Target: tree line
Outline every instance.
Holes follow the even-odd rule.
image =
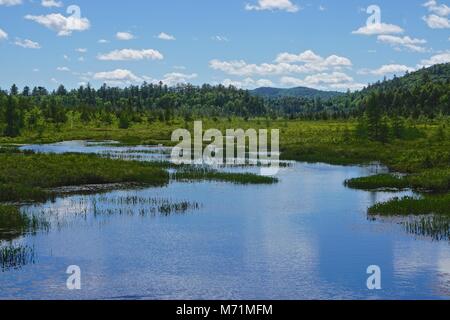
[[[60,128],[64,125],[72,126],[77,123],[104,126],[116,125],[124,129],[135,123],[162,121],[168,122],[179,117],[187,121],[199,118],[240,117],[244,119],[262,117],[275,119],[280,118],[317,120],[358,118],[370,139],[384,141],[385,123],[390,122],[400,138],[402,123],[406,118],[416,119],[420,117],[431,118],[450,115],[450,63],[421,70],[402,77],[375,83],[360,91],[337,96],[329,99],[298,97],[263,98],[232,86],[226,87],[222,85],[214,86],[209,85],[195,86],[189,84],[169,87],[162,83],[120,88],[103,85],[98,90],[89,85],[69,90],[62,85],[52,92],[43,87],[24,87],[21,91],[15,84],[8,90],[0,90],[0,134],[12,137],[18,136],[24,130],[42,132],[49,126]]]

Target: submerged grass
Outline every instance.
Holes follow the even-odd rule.
[[[23,246],[21,245],[17,246],[9,245],[4,247],[0,247],[0,263],[1,271],[4,272],[13,269],[19,269],[25,265],[34,263],[35,257],[34,248],[27,246]]]
[[[405,230],[410,233],[415,235],[425,237],[429,237],[436,241],[450,240],[450,216],[433,215],[429,216],[423,216],[413,220],[403,223]]]

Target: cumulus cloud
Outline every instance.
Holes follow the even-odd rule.
[[[299,54],[281,53],[277,56],[274,63],[249,64],[242,60],[228,61],[221,61],[217,59],[210,61],[210,67],[215,70],[219,70],[230,75],[250,77],[254,75],[258,75],[262,76],[269,75],[277,75],[297,73],[303,73],[322,72],[331,69],[337,69],[352,66],[352,62],[347,58],[335,55],[332,55],[326,58],[322,57],[309,50]]]
[[[8,39],[8,35],[5,31],[0,28],[0,41],[3,40],[4,40]]]
[[[74,15],[66,17],[61,14],[57,14],[53,13],[53,14],[34,16],[36,15],[26,15],[25,19],[33,21],[47,28],[57,32],[58,36],[67,36],[71,35],[75,31],[84,31],[90,29],[90,21],[86,18],[77,17]]]
[[[64,4],[60,1],[52,0],[42,0],[41,3],[42,6],[47,7],[62,7],[63,5]]]
[[[320,61],[322,60],[322,57],[321,57],[310,50],[308,50],[304,52],[299,54],[281,53],[276,58],[275,62],[280,63],[292,63],[301,62],[310,63]]]
[[[132,33],[128,32],[117,32],[116,35],[117,40],[126,41],[130,40],[135,39],[135,37]]]
[[[0,0],[0,5],[5,6],[13,6],[18,5],[22,3],[22,0]]]
[[[98,40],[99,45],[100,44],[104,44],[109,43],[109,41],[105,39],[102,39]]]
[[[132,72],[130,70],[122,69],[117,69],[112,71],[106,72],[101,72],[95,73],[93,77],[95,80],[99,80],[107,82],[125,82],[125,83],[129,82],[131,83],[138,82],[142,81],[142,78],[137,76]]]
[[[388,44],[392,46],[397,49],[405,48],[408,50],[415,52],[425,52],[427,49],[421,45],[428,43],[425,39],[419,39],[411,38],[407,36],[403,37],[394,36],[390,35],[381,35],[379,36],[378,37],[378,41],[384,43]]]
[[[248,89],[253,89],[259,87],[270,87],[274,86],[274,84],[271,80],[265,79],[261,79],[255,80],[251,78],[246,78],[242,80],[236,80],[226,79],[222,81],[222,84],[227,87],[229,86],[233,86],[237,88]]]
[[[164,74],[164,78],[160,81],[169,86],[174,86],[178,84],[183,84],[187,83],[191,80],[196,78],[199,76],[195,73],[191,74],[186,74],[175,72],[172,73]],[[155,82],[159,82],[157,79],[156,81],[152,81]]]
[[[407,72],[411,72],[415,71],[415,69],[411,67],[405,66],[407,65],[393,64],[387,64],[389,65],[384,65],[379,68],[374,70],[370,70],[364,69],[359,71],[358,73],[361,74],[369,74],[377,76],[391,75],[394,74],[403,74]]]
[[[299,11],[300,7],[296,5],[289,0],[258,0],[256,4],[246,4],[245,9],[248,10],[254,10],[258,11],[267,10],[273,11],[277,10],[289,12],[294,13]]]
[[[357,90],[361,89],[366,85],[359,83],[355,82],[353,78],[345,73],[339,72],[334,72],[330,73],[320,73],[313,75],[308,76],[304,79],[300,79],[292,77],[282,77],[280,81],[282,85],[287,86],[301,86],[319,89],[324,90]]]
[[[177,39],[172,35],[168,34],[164,32],[162,32],[157,36],[159,40],[173,41]]]
[[[392,24],[378,23],[374,23],[376,24],[370,24],[362,27],[357,30],[353,31],[352,34],[369,36],[374,35],[398,34],[400,34],[404,32],[404,30],[400,27],[396,25]]]
[[[432,14],[433,15],[424,16],[423,19],[430,28],[435,29],[443,29],[450,28],[450,21],[447,17],[443,17]]]
[[[450,15],[450,7],[444,4],[440,5],[435,0],[431,0],[423,4],[424,7],[428,8],[429,11],[434,13],[440,16],[446,16]]]
[[[76,51],[80,53],[86,53],[88,50],[85,48],[78,48],[74,51]]]
[[[439,54],[433,56],[429,59],[422,60],[418,67],[429,67],[433,65],[438,64],[449,63],[450,61],[450,52],[447,52]]]
[[[434,0],[430,0],[422,5],[427,8],[430,14],[422,18],[430,28],[435,29],[443,29],[450,28],[450,20],[447,18],[450,14],[450,7],[444,4],[439,4]]]
[[[40,44],[31,40],[27,39],[22,40],[22,39],[17,38],[14,44],[21,47],[29,49],[39,49],[41,48]]]
[[[115,50],[105,54],[100,54],[97,58],[104,61],[115,61],[136,60],[142,60],[146,59],[157,60],[162,60],[164,57],[159,51],[151,49],[143,50],[124,49],[120,50]]]

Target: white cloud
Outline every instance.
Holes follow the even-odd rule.
[[[88,50],[85,48],[78,48],[74,51],[76,51],[80,53],[86,53]]]
[[[422,5],[427,8],[428,8],[429,11],[436,14],[440,16],[446,16],[450,15],[450,7],[444,4],[440,5],[437,4],[437,1],[433,0],[431,0]]]
[[[60,1],[52,0],[42,0],[41,3],[42,6],[47,7],[62,7],[63,5],[64,4]]]
[[[403,48],[405,48],[411,51],[418,52],[424,52],[428,49],[420,45],[426,44],[428,42],[424,39],[419,39],[411,38],[407,36],[403,37],[394,36],[390,35],[382,35],[378,36],[378,41],[384,43],[388,44],[398,49]]]
[[[330,73],[321,73],[313,75],[308,76],[304,79],[300,79],[292,77],[282,77],[280,81],[282,85],[287,86],[300,86],[314,88],[322,90],[357,90],[361,89],[366,85],[359,83],[355,82],[353,78],[346,74],[341,72],[334,72]]]
[[[109,43],[109,41],[105,39],[102,39],[98,40],[99,45],[100,44],[104,44]]]
[[[418,67],[429,67],[433,65],[438,64],[449,63],[450,61],[450,52],[448,52],[439,54],[433,56],[429,59],[422,60]]]
[[[427,24],[430,28],[435,29],[443,29],[450,28],[450,21],[448,18],[444,17],[442,17],[432,14],[433,15],[424,16],[423,19]]]
[[[70,16],[66,17],[58,13],[59,14],[52,14],[36,16],[32,15],[26,15],[24,19],[30,20],[42,25],[47,28],[53,30],[57,32],[58,36],[67,36],[71,35],[75,31],[84,31],[90,29],[90,22],[87,18],[83,18],[74,16]]]
[[[436,0],[430,0],[422,5],[427,8],[430,13],[428,16],[424,16],[423,19],[430,28],[435,29],[443,29],[450,28],[450,21],[447,16],[450,15],[450,7],[444,4],[439,5]]]
[[[18,5],[22,3],[22,0],[0,0],[0,5],[7,6],[13,6]]]
[[[194,73],[192,74],[186,74],[174,72],[173,73],[169,73],[164,75],[164,79],[160,81],[167,85],[170,86],[174,86],[178,84],[184,84],[190,82],[188,81],[198,77],[198,75]],[[158,82],[160,82],[159,81],[155,81]]]
[[[55,70],[62,72],[70,72],[70,69],[67,67],[57,67],[57,69]]]
[[[394,64],[390,64],[388,65],[384,65],[379,68],[374,70],[370,70],[364,69],[359,71],[358,73],[361,74],[369,74],[377,76],[381,76],[395,74],[400,75],[398,74],[403,74],[407,72],[411,72],[415,71],[415,69],[411,67],[409,67],[405,65]]]
[[[219,35],[218,35],[211,37],[211,40],[221,42],[229,42],[229,39],[227,37]]]
[[[107,82],[129,82],[131,83],[138,82],[142,81],[142,78],[137,76],[132,72],[130,70],[122,69],[115,69],[117,70],[107,72],[103,72],[95,73],[93,77],[95,80],[99,80]]]
[[[304,52],[299,54],[281,53],[276,58],[275,62],[280,63],[288,63],[303,62],[308,63],[321,61],[323,57],[321,57],[310,50],[308,50]]]
[[[159,51],[151,49],[143,50],[123,49],[121,50],[115,50],[109,53],[105,54],[100,54],[97,58],[104,61],[114,61],[135,60],[142,60],[146,59],[157,60],[162,60],[164,57]]]
[[[245,9],[248,10],[254,10],[258,11],[267,10],[273,11],[278,10],[285,11],[293,13],[299,11],[300,9],[301,8],[294,4],[289,0],[258,0],[258,4],[246,4]]]
[[[116,35],[117,40],[126,41],[130,40],[135,39],[135,37],[132,33],[128,32],[117,32]]]
[[[3,40],[4,40],[8,39],[8,35],[5,31],[0,28],[0,41]]]
[[[173,41],[177,39],[172,35],[162,32],[157,36],[157,38],[162,40]]]
[[[226,79],[222,81],[222,84],[227,87],[229,86],[233,86],[238,88],[247,89],[252,89],[260,87],[270,87],[274,86],[274,84],[271,80],[265,79],[253,80],[255,79],[250,78],[246,78],[242,80],[236,80]]]
[[[39,49],[41,48],[40,44],[31,40],[27,39],[22,40],[22,39],[17,38],[14,44],[21,47],[29,49]]]
[[[404,31],[402,28],[396,25],[390,24],[380,23],[376,23],[374,24],[370,24],[360,28],[357,30],[352,32],[352,34],[363,35],[367,36],[376,35],[397,34],[403,33]]]
[[[322,72],[331,69],[339,69],[345,67],[351,67],[352,63],[348,58],[332,55],[326,58],[322,57],[309,50],[299,54],[280,53],[275,60],[275,63],[249,64],[242,60],[232,61],[221,61],[217,59],[210,61],[210,67],[215,70],[220,70],[230,75],[250,77],[254,75],[258,75],[262,76],[269,75],[277,75],[297,73],[303,73]],[[305,63],[303,64],[294,64],[296,63]]]

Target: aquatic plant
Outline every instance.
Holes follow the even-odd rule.
[[[438,215],[431,215],[429,216],[423,216],[415,218],[410,221],[404,222],[402,224],[407,232],[418,236],[429,237],[436,241],[450,240],[450,217]]]
[[[2,247],[0,243],[0,266],[2,272],[8,271],[12,269],[19,269],[24,266],[28,264],[33,264],[35,261],[35,252],[33,247],[20,245],[16,246],[12,244]]]
[[[387,202],[376,204],[368,209],[368,213],[371,215],[413,215],[434,214],[438,214],[450,216],[450,209],[449,202],[450,195],[436,196],[428,195],[421,198],[406,197],[400,198],[395,198]]]

